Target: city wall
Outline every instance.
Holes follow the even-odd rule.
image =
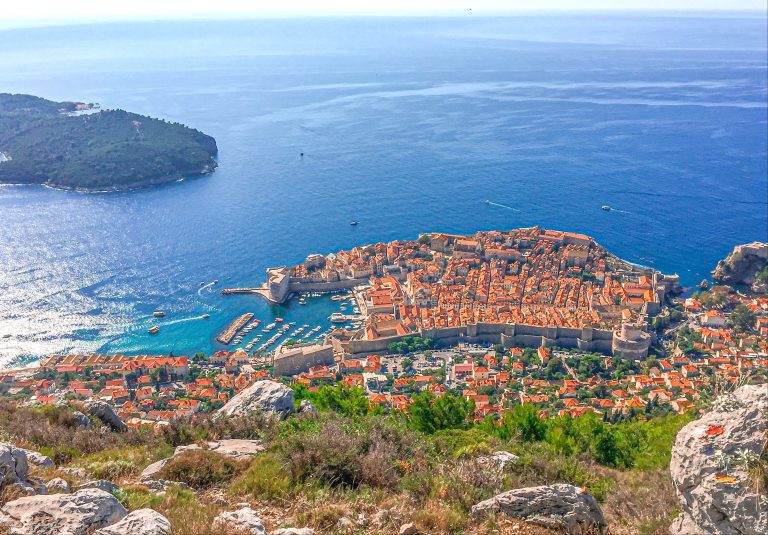
[[[386,337],[373,340],[350,340],[347,349],[353,355],[369,354],[386,351],[388,344],[415,335],[436,340],[439,345],[455,345],[459,343],[482,344],[500,344],[505,347],[521,346],[534,348],[556,346],[606,354],[620,353],[623,345],[614,345],[614,331],[590,328],[573,328],[553,326],[536,326],[519,324],[479,323],[460,327],[428,329],[410,335]],[[636,358],[637,345],[632,345],[633,353],[632,358]]]

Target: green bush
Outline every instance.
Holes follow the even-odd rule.
[[[290,474],[281,463],[279,458],[274,453],[266,452],[256,457],[251,463],[246,471],[230,486],[230,490],[237,495],[249,494],[260,500],[268,500],[287,497],[292,491]]]
[[[186,451],[172,458],[160,471],[160,477],[167,480],[183,482],[196,489],[205,489],[231,481],[243,468],[242,464],[232,459],[207,450],[201,450]]]

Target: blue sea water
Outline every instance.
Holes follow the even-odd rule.
[[[325,253],[359,244],[414,237],[425,231],[469,232],[537,225],[588,233],[619,256],[669,272],[679,272],[685,285],[697,284],[735,244],[766,238],[768,183],[766,14],[626,14],[613,13],[440,18],[386,18],[127,23],[0,30],[0,91],[34,94],[57,100],[84,100],[188,124],[216,137],[220,150],[220,168],[211,176],[132,193],[82,194],[37,187],[0,186],[0,337],[0,359],[5,366],[60,351],[171,352],[216,351],[215,335],[238,314],[250,310],[266,322],[277,316],[319,326],[335,306],[326,298],[276,308],[252,296],[220,296],[217,288],[262,283],[266,267],[299,262],[310,253]],[[156,308],[168,312],[159,335],[146,334]],[[201,290],[200,283],[216,279],[220,285]]]

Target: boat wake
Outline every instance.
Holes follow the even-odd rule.
[[[190,317],[186,318],[182,318],[161,323],[160,326],[165,326],[182,323],[206,319],[205,315],[198,316]]]
[[[212,287],[216,284],[215,282],[211,282],[202,286],[198,289],[198,295],[202,295],[202,292],[207,289]]]
[[[520,212],[521,211],[517,209],[507,205],[493,202],[489,200],[485,200],[484,203],[490,205],[499,207],[518,212]]]

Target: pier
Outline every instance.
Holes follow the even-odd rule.
[[[220,343],[227,345],[231,342],[237,332],[244,326],[254,317],[254,313],[245,313],[234,320],[216,339]]]

